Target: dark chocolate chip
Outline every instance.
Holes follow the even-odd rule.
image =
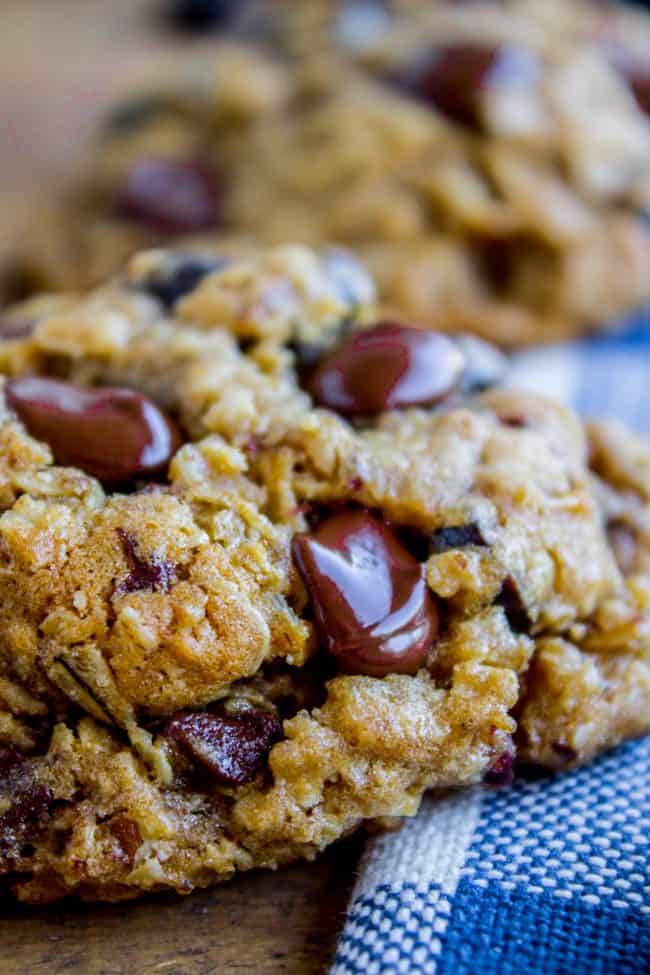
[[[144,158],[133,163],[126,176],[125,182],[117,201],[117,209],[122,216],[140,224],[154,234],[165,235],[191,234],[217,227],[220,220],[221,198],[213,174],[201,163],[194,161],[179,161],[162,158]]]
[[[147,477],[163,472],[181,443],[180,434],[172,422],[146,397],[126,389],[112,388],[87,389],[62,381],[31,376],[24,376],[9,381],[5,388],[8,403],[22,421],[30,434],[50,446],[58,464],[77,467],[108,485],[124,484],[138,477]]]
[[[502,606],[512,630],[517,633],[528,633],[532,626],[532,620],[515,581],[512,576],[507,576],[503,583],[499,594],[496,600],[496,604]]]
[[[180,712],[167,722],[162,734],[170,738],[192,759],[205,768],[225,786],[240,786],[252,781],[266,763],[270,750],[282,737],[282,726],[278,719],[270,713],[259,711],[245,711],[237,715],[227,716],[204,712]]]
[[[431,538],[431,554],[437,554],[471,545],[484,546],[488,545],[477,522],[472,522],[463,525],[443,527],[432,533]]]
[[[138,556],[136,540],[133,535],[118,527],[116,531],[129,567],[129,574],[122,579],[114,589],[114,599],[138,591],[148,590],[167,593],[177,578],[177,567],[172,563],[161,559],[155,555],[148,561],[143,560]]]
[[[462,374],[463,357],[456,345],[443,334],[390,322],[386,322],[354,333],[324,358],[305,384],[317,404],[348,416],[367,416],[389,410],[432,405],[441,401],[453,391]]]
[[[186,254],[188,255],[174,255],[164,266],[156,268],[138,282],[137,287],[158,299],[166,309],[171,309],[178,300],[194,290],[203,278],[211,273],[223,269],[229,262],[227,258],[218,258],[201,255]]]
[[[454,45],[437,48],[427,54],[416,67],[397,81],[410,93],[461,124],[473,126],[480,122],[480,96],[487,91],[523,84],[534,84],[540,76],[540,64],[534,53],[523,48],[510,45],[497,46],[485,44],[459,43]]]
[[[438,633],[439,617],[436,600],[427,587],[422,566],[401,543],[387,524],[366,510],[347,510],[334,515],[322,522],[316,531],[295,536],[293,544],[293,557],[310,596],[320,641],[324,649],[336,658],[341,668],[348,672],[380,677],[390,673],[415,673],[424,663]]]

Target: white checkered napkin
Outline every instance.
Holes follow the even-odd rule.
[[[330,975],[642,975],[650,972],[650,739],[627,745],[587,767],[565,775],[516,782],[511,789],[491,790],[478,788],[440,800],[426,799],[418,816],[399,831],[369,841]],[[514,358],[511,384],[556,397],[590,416],[615,415],[641,432],[650,432],[650,315],[625,335],[522,353]]]

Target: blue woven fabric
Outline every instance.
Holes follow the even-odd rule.
[[[336,953],[332,975],[641,975],[650,971],[650,738],[626,745],[586,767],[571,773],[517,781],[511,789],[475,789],[441,800],[426,799],[419,815],[400,831],[371,840],[362,861],[359,878]],[[514,359],[513,383],[558,396],[590,416],[611,415],[650,435],[650,313],[616,334],[566,346],[525,352]]]

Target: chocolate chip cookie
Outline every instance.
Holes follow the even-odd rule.
[[[394,308],[437,330],[477,332],[506,346],[553,340],[611,323],[650,298],[650,130],[645,51],[650,43],[650,22],[643,12],[567,0],[535,5],[527,0],[380,4],[350,0],[337,4],[272,4],[269,31],[285,50],[284,56],[223,43],[212,68],[192,66],[197,79],[134,100],[118,109],[102,131],[76,185],[65,198],[37,203],[37,225],[29,236],[18,284],[72,289],[100,281],[138,247],[189,235],[218,235],[222,250],[242,253],[248,240],[350,243],[367,260],[377,278],[386,315]]]
[[[360,264],[347,252],[289,246],[231,260],[216,252],[153,251],[136,255],[121,276],[82,296],[44,296],[10,310],[0,322],[0,860],[2,871],[18,898],[37,903],[69,895],[113,901],[168,888],[183,892],[226,879],[237,871],[313,857],[335,839],[373,819],[413,815],[425,790],[510,781],[517,759],[564,769],[647,729],[650,700],[650,450],[633,434],[608,425],[585,428],[573,414],[550,401],[498,387],[500,359],[477,340],[457,339],[377,316],[373,284]]]

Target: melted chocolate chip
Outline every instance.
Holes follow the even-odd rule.
[[[5,387],[8,404],[22,421],[30,434],[50,446],[58,464],[77,467],[108,485],[126,484],[138,477],[147,477],[163,472],[181,442],[180,434],[154,403],[141,395],[125,389],[113,388],[87,389],[57,380],[26,376],[10,380]]]
[[[310,596],[318,632],[323,648],[337,659],[343,671],[381,677],[391,673],[415,673],[423,665],[438,633],[439,618],[436,601],[427,587],[422,566],[407,550],[385,523],[365,510],[349,510],[334,515],[322,523],[314,533],[296,535],[293,544],[293,557]]]
[[[189,255],[177,255],[165,266],[155,269],[139,282],[138,286],[159,300],[166,309],[171,309],[178,300],[194,290],[203,278],[213,272],[221,269],[229,263],[227,258],[214,258],[202,255]]]
[[[484,781],[492,785],[511,785],[514,780],[514,771],[515,757],[513,753],[508,752],[504,752],[495,760],[487,771],[484,777]]]
[[[497,605],[502,606],[512,630],[517,633],[528,633],[532,626],[532,620],[515,581],[512,576],[507,576],[503,583],[499,594],[496,600]]]
[[[472,126],[480,123],[480,96],[487,91],[516,85],[534,83],[539,77],[540,67],[536,56],[528,50],[513,46],[497,46],[466,43],[453,45],[434,49],[409,73],[399,81],[409,92],[461,124]]]
[[[355,333],[324,358],[305,384],[317,404],[349,416],[373,415],[388,410],[431,405],[441,401],[453,390],[460,378],[463,367],[463,357],[454,343],[446,335],[394,323],[383,323]]]
[[[447,551],[464,547],[469,545],[486,546],[487,544],[478,523],[473,522],[462,525],[444,527],[431,534],[431,554],[440,554]]]
[[[151,590],[155,592],[168,592],[175,581],[177,576],[177,568],[173,563],[165,561],[154,555],[150,561],[144,561],[138,556],[135,536],[118,527],[116,531],[129,567],[129,573],[115,588],[113,597],[117,598],[135,592],[145,590]]]
[[[128,172],[118,204],[118,211],[125,217],[140,224],[155,234],[168,235],[188,234],[216,228],[220,218],[220,198],[213,176],[201,163],[176,161],[162,158],[146,158],[135,162]]]
[[[174,741],[191,758],[205,768],[223,784],[230,786],[240,786],[252,781],[265,764],[269,753],[274,744],[282,738],[282,725],[272,714],[260,711],[245,711],[238,715],[227,716],[204,712],[180,712],[169,720],[163,733]]]

